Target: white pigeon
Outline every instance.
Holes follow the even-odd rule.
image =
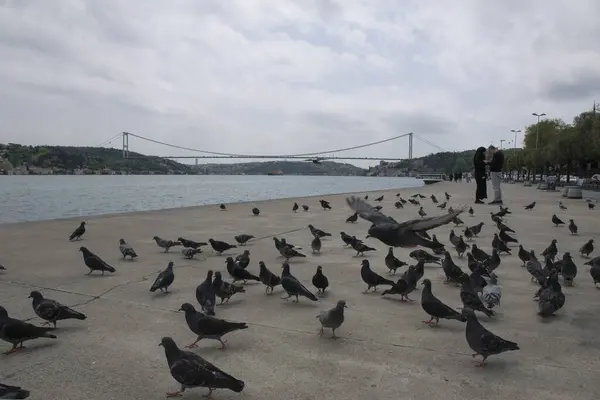
[[[482,290],[478,295],[480,299],[483,303],[488,309],[492,309],[496,306],[500,305],[500,303],[502,292],[502,287],[497,284],[498,277],[494,273],[490,273],[490,278],[486,279],[488,283]]]

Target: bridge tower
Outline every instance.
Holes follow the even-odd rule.
[[[129,155],[129,145],[128,141],[129,137],[129,133],[127,132],[122,132],[122,157],[126,159]]]
[[[409,139],[409,148],[408,159],[411,160],[413,159],[413,134],[411,131],[408,135]]]

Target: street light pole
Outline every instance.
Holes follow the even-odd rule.
[[[518,161],[516,156],[517,138],[517,134],[521,132],[521,130],[519,130],[511,129],[511,132],[514,133],[514,151],[515,165],[517,169],[517,179],[518,181],[519,173],[519,166]]]
[[[502,150],[503,146],[503,142],[507,141],[503,139],[501,139],[500,142],[500,150]]]
[[[537,168],[537,160],[539,157],[538,151],[539,139],[539,128],[540,118],[547,115],[544,113],[537,113],[533,112],[532,115],[537,117],[536,132],[536,162],[534,168],[534,177],[533,182],[535,183],[536,182]]]

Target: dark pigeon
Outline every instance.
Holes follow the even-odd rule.
[[[351,215],[346,219],[346,223],[355,223],[358,219],[358,215],[355,211],[355,213]]]
[[[313,276],[312,279],[312,283],[315,288],[317,288],[317,294],[325,295],[324,294],[326,289],[329,285],[329,282],[327,277],[323,274],[322,270],[322,266],[318,265],[317,268],[316,272]]]
[[[242,280],[245,284],[247,280],[260,281],[260,278],[254,275],[245,269],[240,266],[236,264],[232,257],[227,257],[226,261],[225,261],[228,273],[233,279],[233,283]]]
[[[196,289],[196,298],[198,302],[202,308],[202,311],[208,315],[213,316],[215,315],[214,310],[216,303],[216,294],[212,285],[213,270],[208,270],[206,278]]]
[[[198,242],[180,237],[176,240],[181,243],[184,247],[196,249],[200,248],[201,246],[205,246],[208,244],[205,242]]]
[[[234,236],[234,238],[239,245],[242,246],[246,245],[248,241],[254,238],[254,236],[253,235],[245,234],[242,234]]]
[[[581,247],[579,251],[582,256],[589,257],[590,254],[594,251],[594,247],[593,242],[594,244],[594,239],[590,239]]]
[[[309,210],[309,206],[306,205],[302,205],[302,207],[305,212]]]
[[[311,224],[309,224],[308,227],[309,228],[312,235],[320,238],[325,237],[332,236],[331,233],[328,233],[322,230],[316,228]]]
[[[223,302],[227,303],[234,294],[239,293],[245,293],[245,289],[241,286],[231,284],[223,280],[222,277],[221,272],[218,271],[214,273],[213,287],[216,295],[221,299],[221,305]]]
[[[536,203],[535,201],[530,204],[524,207],[526,211],[527,210],[531,210],[535,207]]]
[[[466,322],[466,318],[460,313],[445,304],[432,293],[432,285],[430,279],[425,279],[423,282],[424,288],[422,292],[421,304],[424,311],[430,316],[430,320],[422,322],[432,327],[438,325],[440,319],[449,319],[458,320],[462,322]],[[435,318],[435,325],[432,324]]]
[[[268,269],[263,261],[259,261],[259,266],[260,270],[259,275],[260,280],[265,286],[265,292],[269,295],[273,293],[273,289],[281,283],[281,278],[277,275],[273,273]]]
[[[78,312],[67,306],[61,304],[55,300],[44,298],[42,294],[38,291],[32,291],[29,296],[32,300],[32,305],[35,313],[49,325],[52,324],[55,329],[57,321],[62,320],[73,319],[84,320],[87,318],[85,314]]]
[[[151,287],[149,292],[155,292],[156,290],[160,290],[164,293],[168,293],[168,289],[174,281],[175,276],[173,270],[174,262],[170,261],[167,266],[166,269],[159,273]]]
[[[27,399],[30,395],[29,391],[17,386],[12,386],[0,383],[0,399]]]
[[[481,325],[472,309],[464,307],[463,312],[467,319],[466,330],[466,339],[470,348],[475,352],[472,357],[479,355],[483,357],[478,366],[483,367],[487,358],[491,355],[496,355],[508,351],[519,350],[519,346],[515,343],[504,339],[494,334]]]
[[[78,251],[82,252],[84,262],[90,270],[89,275],[94,271],[101,271],[103,276],[105,271],[113,273],[116,272],[115,268],[109,265],[105,262],[99,257],[90,251],[85,247],[82,246]]]
[[[393,247],[389,247],[388,252],[388,253],[385,258],[385,263],[389,270],[389,273],[396,273],[397,269],[402,267],[408,264],[396,258],[393,252]]]
[[[373,287],[373,291],[377,291],[377,286],[381,285],[385,285],[394,286],[394,282],[390,280],[386,279],[378,274],[372,271],[370,267],[369,261],[365,259],[361,264],[361,278],[368,286],[365,292],[362,293],[367,293]]]
[[[10,354],[24,347],[23,342],[30,340],[41,338],[47,338],[56,339],[56,336],[50,333],[54,328],[48,327],[39,327],[17,319],[10,318],[5,308],[0,305],[0,339],[12,344],[14,346],[3,354]]]
[[[293,296],[297,299],[291,301],[298,302],[298,296],[302,296],[307,298],[313,301],[318,301],[318,298],[311,292],[296,278],[290,273],[290,267],[288,263],[284,262],[282,266],[283,270],[281,280],[281,284],[288,296],[282,299],[286,300]]]
[[[232,245],[222,241],[215,240],[211,238],[210,237],[209,242],[209,243],[215,252],[219,255],[228,250],[233,248],[237,248],[237,246],[236,245]]]
[[[331,210],[331,207],[329,202],[325,200],[319,200],[321,207],[325,210]]]
[[[244,269],[246,269],[250,263],[250,251],[248,250],[244,250],[244,252],[236,257],[235,261],[236,265]]]
[[[226,211],[226,209],[227,209],[225,204],[221,203],[220,206],[219,205],[221,211]]]
[[[553,223],[555,227],[560,225],[564,225],[564,223],[561,219],[556,216],[556,214],[553,214],[552,219],[551,217],[552,223]]]
[[[191,344],[186,346],[186,348],[193,348],[198,347],[197,343],[202,339],[210,339],[219,341],[221,344],[220,350],[225,349],[225,343],[222,339],[223,336],[231,332],[238,330],[247,329],[248,325],[245,323],[232,322],[221,319],[196,311],[193,305],[189,303],[183,303],[178,311],[184,311],[187,324],[191,331],[197,335],[197,339]]]
[[[296,201],[293,206],[292,210],[294,213],[298,211],[297,210],[299,209],[299,207],[297,203]]]
[[[255,206],[252,210],[252,212],[254,216],[258,216],[260,214],[260,210],[257,208]]]
[[[70,235],[69,240],[70,241],[77,240],[81,240],[82,237],[86,230],[85,226],[87,222],[83,221],[82,221],[79,226],[80,227],[76,228],[74,232]]]

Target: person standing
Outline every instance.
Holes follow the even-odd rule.
[[[487,204],[503,204],[502,198],[501,187],[502,172],[503,168],[504,160],[504,156],[503,152],[491,144],[488,149],[488,150],[491,155],[491,159],[489,165],[491,181],[494,193],[494,200]]]
[[[483,147],[479,147],[476,151],[473,159],[474,177],[476,185],[475,202],[477,204],[483,204],[483,200],[487,199],[486,164],[486,154],[485,156],[486,149]]]

